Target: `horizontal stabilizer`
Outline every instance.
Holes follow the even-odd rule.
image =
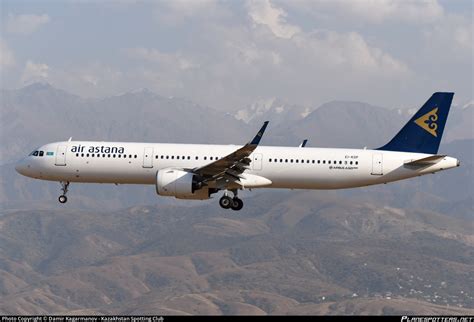
[[[417,166],[424,166],[434,164],[438,162],[443,159],[447,155],[435,155],[431,156],[415,160],[411,160],[405,161],[404,165]]]

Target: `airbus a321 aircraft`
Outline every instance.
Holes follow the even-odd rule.
[[[162,144],[144,143],[69,141],[46,144],[35,150],[17,164],[15,169],[22,175],[42,180],[59,181],[63,192],[59,199],[60,204],[66,202],[69,183],[76,182],[155,185],[157,194],[182,199],[204,200],[223,190],[219,203],[222,208],[240,210],[244,203],[238,196],[238,191],[243,189],[266,188],[311,189],[344,189],[386,183],[436,172],[459,166],[460,162],[455,158],[437,154],[454,93],[433,93],[430,98],[389,143],[377,149],[350,149],[262,146],[259,143],[269,122],[265,122],[254,138],[245,145]]]

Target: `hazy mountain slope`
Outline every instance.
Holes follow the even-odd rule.
[[[247,139],[246,135],[247,125],[231,116],[212,109],[202,107],[187,101],[175,98],[165,98],[145,90],[125,94],[101,99],[84,99],[54,88],[47,84],[36,83],[18,90],[1,90],[0,124],[2,145],[0,155],[2,164],[17,160],[36,147],[47,142],[66,140],[71,136],[77,140],[93,140],[159,142],[232,143]]]
[[[292,123],[284,123],[277,127],[269,140],[280,140],[288,144],[295,142],[291,145],[296,145],[303,138],[309,138],[308,146],[321,147],[345,147],[349,148],[378,147],[390,139],[401,128],[400,124],[406,122],[407,118],[396,111],[386,109],[370,105],[365,103],[338,101],[334,101],[329,103],[324,104],[302,119]]]
[[[249,199],[247,206],[239,216],[222,211],[211,204],[194,207],[138,207],[114,212],[78,211],[8,211],[1,217],[0,252],[0,312],[14,314],[58,313],[84,309],[107,313],[170,313],[227,314],[342,313],[460,313],[474,313],[438,305],[474,307],[474,298],[469,285],[474,281],[473,268],[474,238],[466,220],[456,219],[432,212],[386,208],[373,204],[349,201],[326,194],[313,192],[298,193],[280,192]]]
[[[280,124],[293,122],[305,118],[315,108],[309,108],[284,102],[282,100],[275,98],[266,99],[259,100],[247,107],[239,110],[235,114],[235,118],[243,121],[253,126],[257,126],[261,124],[265,121],[269,121],[274,126],[280,125]]]

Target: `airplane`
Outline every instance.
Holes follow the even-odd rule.
[[[239,190],[261,188],[309,189],[340,189],[360,187],[397,181],[453,168],[460,166],[460,161],[447,155],[437,154],[454,93],[438,92],[432,95],[390,142],[379,148],[373,149],[310,148],[259,145],[268,124],[267,120],[253,139],[244,145],[168,144],[117,142],[67,141],[46,144],[36,149],[16,164],[16,171],[25,176],[41,180],[60,181],[62,193],[58,199],[60,203],[66,203],[69,184],[73,182],[155,185],[157,195],[194,200],[210,199],[213,194],[224,191],[218,203],[223,209],[241,210],[244,202],[238,197]]]

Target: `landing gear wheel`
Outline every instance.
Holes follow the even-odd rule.
[[[63,194],[59,196],[58,201],[63,204],[67,202],[67,198],[66,195],[68,191],[68,189],[70,182],[66,181],[66,182],[61,181],[60,183],[61,185],[61,189],[63,193]]]
[[[220,198],[219,203],[220,206],[225,209],[229,209],[233,204],[233,201],[229,196],[225,195],[224,196]]]
[[[231,206],[232,210],[238,211],[242,209],[243,207],[243,202],[242,200],[238,198],[234,198],[233,200],[232,198],[232,204]]]

